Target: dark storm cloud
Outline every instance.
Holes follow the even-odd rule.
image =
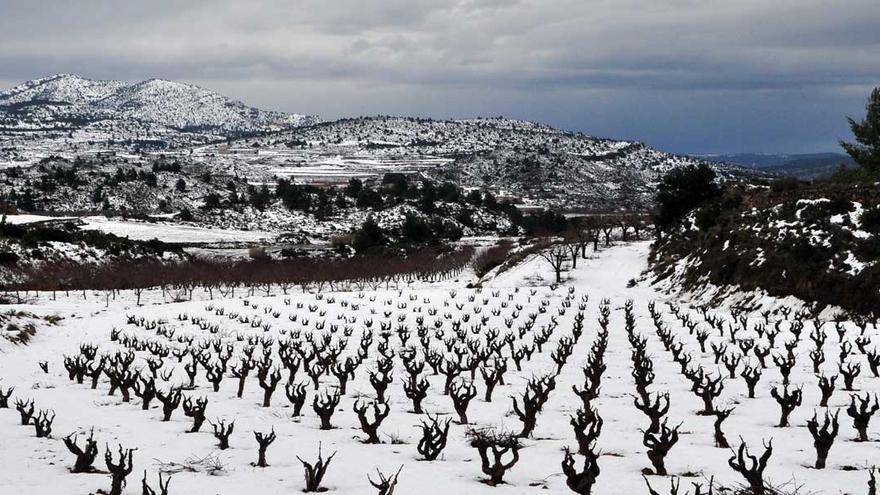
[[[401,113],[439,116],[504,115],[541,120],[590,133],[643,140],[675,151],[730,150],[805,151],[831,148],[846,131],[843,115],[859,113],[869,89],[880,82],[880,11],[875,0],[818,1],[814,0],[741,1],[691,0],[313,0],[261,2],[225,1],[80,2],[0,0],[0,78],[4,86],[57,72],[74,72],[89,77],[131,79],[161,77],[190,81],[220,90],[250,104],[333,117],[366,113]]]

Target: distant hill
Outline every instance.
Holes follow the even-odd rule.
[[[308,170],[323,179],[329,174],[376,176],[386,172],[401,171],[416,172],[439,181],[450,181],[464,187],[489,189],[500,195],[522,199],[525,204],[573,211],[644,210],[651,208],[656,183],[663,174],[672,169],[707,162],[694,157],[670,154],[651,148],[640,142],[602,138],[561,130],[539,123],[501,118],[480,118],[460,120],[436,120],[419,118],[378,116],[345,119],[237,140],[227,144],[202,147],[193,156],[208,155],[222,168],[251,176],[292,173],[300,177]],[[756,175],[756,171],[726,164],[714,164],[719,174],[728,180]]]
[[[0,135],[45,135],[67,133],[70,138],[94,142],[99,141],[143,140],[154,139],[172,141],[179,135],[187,135],[197,142],[208,136],[224,138],[253,133],[282,130],[314,123],[318,120],[308,116],[256,109],[209,90],[191,84],[155,79],[132,83],[114,80],[93,80],[70,74],[60,74],[33,80],[0,92]]]
[[[713,161],[738,165],[743,167],[752,168],[782,176],[789,176],[806,179],[830,175],[842,164],[849,166],[855,166],[855,162],[847,155],[842,153],[785,154],[784,154],[737,153],[739,154],[697,155],[701,158]]]
[[[320,187],[344,184],[351,178],[380,182],[387,173],[405,174],[418,183],[422,178],[492,191],[500,201],[521,203],[524,208],[549,207],[563,211],[589,211],[650,210],[657,182],[668,170],[708,162],[701,158],[665,153],[637,141],[601,138],[557,129],[543,124],[499,117],[456,120],[377,116],[319,122],[317,118],[257,109],[194,85],[158,79],[135,82],[90,80],[77,75],[62,74],[27,82],[0,93],[0,168],[84,164],[114,175],[118,168],[168,159],[185,172],[231,177],[253,185],[274,184],[278,176]],[[113,207],[128,210],[152,210],[162,205],[195,210],[200,190],[157,194],[153,187],[146,187],[144,195],[88,183],[88,187],[65,191],[43,191],[41,206],[54,211],[94,206],[93,197],[105,198]],[[725,180],[763,175],[757,170],[716,162],[712,165]],[[19,177],[15,186],[20,190],[30,187],[27,177]],[[199,176],[178,177],[188,184],[199,184]],[[47,170],[37,170],[32,180]]]

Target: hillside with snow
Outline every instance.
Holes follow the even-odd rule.
[[[135,82],[90,80],[76,75],[62,74],[26,82],[0,93],[0,167],[27,166],[59,156],[73,162],[84,157],[124,156],[135,161],[150,161],[150,154],[170,155],[196,162],[203,168],[260,183],[274,182],[276,177],[286,177],[296,182],[326,185],[345,184],[350,178],[377,179],[388,173],[400,173],[422,180],[449,181],[463,187],[489,190],[506,201],[525,205],[579,211],[646,210],[650,207],[655,184],[661,175],[672,168],[701,163],[701,159],[662,152],[635,141],[607,139],[556,129],[544,124],[504,118],[479,118],[460,120],[437,120],[409,117],[361,117],[321,123],[314,117],[255,109],[206,89],[189,84],[157,79]],[[742,178],[757,173],[731,165],[715,164],[716,170],[725,178]]]
[[[240,173],[266,173],[324,180],[329,175],[377,175],[391,171],[420,175],[441,181],[448,180],[465,187],[489,189],[503,197],[526,204],[576,210],[649,209],[657,178],[670,169],[700,163],[699,159],[657,151],[639,142],[599,138],[553,128],[544,124],[500,118],[445,120],[381,116],[346,119],[238,140],[197,150],[197,154],[225,163],[224,168],[234,167]],[[754,172],[728,165],[714,164],[714,168],[725,178],[750,177]]]
[[[132,83],[113,80],[90,80],[77,75],[59,74],[53,76],[32,80],[0,93],[0,146],[14,158],[13,151],[19,151],[24,157],[43,150],[44,154],[83,151],[91,147],[164,148],[210,142],[247,134],[286,129],[316,122],[314,117],[257,109],[195,85],[158,79]]]
[[[198,86],[156,79],[136,83],[91,80],[72,75],[59,75],[30,81],[0,93],[0,202],[12,210],[82,216],[116,215],[232,230],[257,230],[320,242],[349,233],[371,214],[385,227],[398,230],[418,201],[401,193],[380,206],[341,191],[353,179],[388,193],[388,177],[403,177],[413,192],[427,180],[435,184],[454,184],[463,196],[444,202],[428,218],[467,236],[519,232],[509,209],[503,215],[493,206],[486,208],[461,201],[464,194],[476,190],[491,194],[500,205],[516,205],[526,211],[547,208],[560,212],[646,211],[651,209],[656,182],[670,169],[701,163],[700,159],[657,151],[640,142],[599,138],[528,121],[500,118],[440,120],[406,117],[363,117],[318,123],[316,118],[255,109]],[[304,188],[312,206],[291,206],[275,195],[257,209],[248,204],[264,186],[272,189],[281,178]],[[755,172],[722,164],[712,165],[726,181],[752,177]]]
[[[0,94],[0,109],[3,113],[3,125],[7,130],[74,129],[105,120],[133,121],[160,125],[185,131],[209,131],[221,134],[278,130],[315,122],[311,117],[257,109],[195,85],[159,79],[154,79],[133,83],[111,80],[91,80],[76,75],[61,74],[26,82]]]
[[[654,246],[652,257],[655,281],[676,291],[682,289],[697,293],[712,293],[722,300],[732,291],[764,293],[777,297],[793,296],[823,307],[829,306],[867,313],[876,310],[880,301],[880,266],[877,261],[880,253],[880,209],[877,205],[880,191],[875,183],[857,186],[818,182],[814,184],[792,183],[787,187],[754,185],[729,187],[717,199],[701,205],[693,211]]]

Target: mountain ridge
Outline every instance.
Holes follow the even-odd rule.
[[[641,142],[592,137],[583,133],[556,129],[545,124],[496,117],[450,120],[439,120],[409,117],[373,116],[337,120],[275,133],[248,137],[199,149],[195,157],[206,156],[241,175],[255,176],[288,175],[305,180],[325,181],[329,174],[370,175],[379,178],[377,173],[399,170],[471,188],[490,189],[534,205],[591,210],[628,208],[643,210],[648,208],[652,200],[654,186],[661,175],[672,168],[708,162],[697,158],[658,151]],[[724,178],[759,175],[754,171],[723,164],[712,164]]]
[[[500,117],[485,117],[449,120],[383,116],[348,118],[325,122],[303,116],[255,109],[198,86],[156,78],[132,83],[113,80],[97,81],[70,74],[60,74],[27,82],[0,93],[0,167],[53,163],[59,158],[68,163],[96,162],[95,167],[122,166],[130,162],[152,163],[159,156],[196,164],[213,175],[241,178],[254,185],[274,184],[277,178],[323,187],[344,185],[352,178],[382,182],[387,174],[406,174],[414,181],[452,182],[464,188],[493,191],[506,201],[530,207],[547,207],[567,211],[592,211],[649,210],[656,183],[664,173],[675,168],[707,162],[702,159],[659,151],[639,141],[594,137],[581,132],[558,129],[543,123]],[[723,164],[712,165],[724,179],[751,176],[757,172]],[[123,206],[128,209],[151,203],[154,210],[160,197],[152,195]],[[20,128],[3,126],[3,114]],[[191,209],[198,206],[189,200],[179,206]],[[77,204],[90,202],[89,195],[76,199]],[[186,183],[198,182],[186,176]]]
[[[811,179],[831,175],[842,165],[853,168],[857,164],[847,155],[843,153],[825,152],[818,153],[795,153],[791,154],[781,153],[741,153],[719,154],[707,154],[693,155],[703,159],[723,163],[729,163],[744,167],[752,168],[783,176],[789,176],[801,179]]]
[[[247,132],[261,132],[283,129],[315,123],[316,117],[254,108],[210,90],[196,85],[156,78],[133,82],[114,80],[92,80],[79,75],[63,73],[28,81],[0,92],[0,116],[7,131],[71,130],[80,129],[102,121],[132,121],[162,126],[188,132],[211,132],[224,136]]]

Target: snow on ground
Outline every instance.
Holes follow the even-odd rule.
[[[0,216],[4,218],[7,223],[15,225],[31,224],[34,223],[51,222],[76,219],[73,217],[58,217],[41,215],[25,214],[14,214],[12,215]]]
[[[126,220],[112,219],[101,216],[90,216],[83,219],[86,223],[82,228],[89,230],[96,230],[135,240],[150,240],[155,238],[168,243],[209,243],[232,242],[263,242],[275,238],[273,234],[265,232],[228,229],[217,229],[175,224],[153,223]]]
[[[72,458],[59,439],[71,432],[93,428],[103,454],[103,443],[137,448],[126,494],[140,493],[140,479],[146,469],[152,483],[162,463],[216,457],[225,469],[215,477],[202,472],[182,472],[173,476],[170,493],[237,495],[258,490],[261,495],[290,494],[302,489],[302,468],[295,456],[313,461],[320,441],[325,455],[337,451],[323,485],[339,494],[375,493],[365,478],[377,468],[391,474],[403,465],[397,493],[454,494],[570,493],[560,469],[564,446],[577,448],[569,417],[581,404],[570,388],[583,383],[581,368],[596,334],[599,303],[606,297],[612,309],[608,350],[600,397],[593,403],[605,421],[598,445],[601,472],[593,493],[603,495],[647,493],[640,470],[650,466],[641,439],[648,420],[633,406],[632,363],[621,309],[627,299],[634,300],[637,333],[646,338],[657,376],[650,390],[671,393],[670,425],[682,423],[680,440],[666,459],[669,473],[685,476],[683,486],[712,477],[726,485],[742,481],[726,464],[731,451],[713,446],[713,418],[695,415],[702,405],[658,338],[648,312],[648,301],[667,299],[649,286],[626,287],[646,266],[647,242],[610,248],[579,262],[568,283],[554,290],[547,285],[553,275],[543,261],[534,257],[498,277],[481,290],[445,287],[324,294],[295,293],[232,299],[135,307],[121,299],[104,308],[104,299],[68,297],[20,308],[39,314],[58,313],[66,318],[57,326],[41,328],[29,346],[0,346],[0,389],[15,385],[15,397],[33,398],[38,408],[52,408],[57,412],[52,439],[35,439],[33,428],[19,426],[15,410],[0,410],[0,484],[4,492],[33,494],[86,493],[110,486],[105,474],[69,474]],[[416,319],[422,315],[432,337],[434,320],[440,320],[449,338],[451,322],[470,315],[465,328],[488,316],[487,327],[506,332],[504,320],[521,304],[513,330],[536,312],[535,329],[559,321],[549,343],[517,372],[512,362],[491,403],[483,402],[484,384],[477,373],[478,395],[467,410],[472,426],[498,426],[517,431],[521,423],[511,414],[510,396],[524,392],[528,377],[555,369],[550,354],[559,338],[570,334],[579,301],[587,294],[585,330],[538,419],[533,437],[525,440],[520,461],[505,475],[506,484],[494,488],[482,483],[478,453],[465,442],[465,426],[453,422],[444,455],[435,462],[420,461],[416,450],[421,416],[413,414],[402,389],[403,365],[395,358],[394,381],[387,390],[392,412],[379,429],[384,445],[365,445],[352,406],[357,396],[375,396],[365,371],[375,368],[376,341],[332,418],[335,429],[322,431],[313,409],[311,385],[302,418],[293,418],[280,383],[269,408],[260,407],[262,392],[254,377],[248,380],[243,400],[235,398],[235,379],[226,377],[215,394],[201,372],[194,390],[183,395],[208,397],[207,419],[236,420],[229,450],[218,451],[207,422],[200,433],[184,434],[192,422],[177,409],[170,422],[160,422],[161,404],[143,412],[136,397],[128,405],[109,395],[105,379],[96,390],[68,381],[61,356],[76,354],[81,343],[93,343],[108,351],[119,346],[108,339],[113,327],[141,339],[164,341],[155,331],[127,324],[126,315],[162,321],[179,336],[211,337],[192,322],[193,316],[220,327],[218,335],[280,336],[297,328],[315,329],[321,321],[355,329],[345,355],[356,350],[365,321],[372,318],[377,342],[380,321],[409,326],[417,348]],[[811,493],[864,493],[867,462],[878,462],[877,442],[856,443],[847,413],[840,413],[840,433],[823,472],[810,468],[815,455],[805,422],[817,408],[818,391],[809,360],[811,322],[807,322],[791,381],[804,387],[804,404],[792,413],[792,428],[775,428],[779,408],[768,393],[781,377],[771,362],[757,388],[757,399],[746,399],[743,379],[730,379],[716,404],[737,406],[723,428],[734,445],[740,435],[759,454],[761,439],[776,439],[766,477],[779,484],[795,480]],[[694,339],[664,304],[656,304],[667,324],[708,372],[715,369],[712,352],[701,353]],[[456,418],[450,398],[442,395],[443,377],[429,375],[431,389],[423,407],[429,412]],[[268,432],[273,426],[279,438],[268,449],[269,468],[252,467],[257,455],[253,431]],[[825,371],[836,374],[837,334],[829,323]],[[861,391],[879,392],[880,383],[865,367],[856,384]],[[168,357],[164,368],[174,370],[170,383],[186,383],[183,365]],[[838,390],[830,401],[833,409],[847,406],[850,395]],[[568,285],[574,287],[573,306],[560,316]],[[272,324],[268,332],[241,321],[243,317]],[[322,390],[337,384],[334,376],[320,378]],[[669,481],[651,476],[655,489],[665,490]],[[50,373],[44,375],[37,364],[48,360]],[[879,418],[868,432],[877,441]],[[697,310],[682,309],[700,322]],[[392,334],[392,348],[399,348],[399,338]],[[786,340],[785,325],[776,347]],[[876,329],[868,329],[869,336],[880,339]],[[297,381],[309,380],[300,369]],[[144,366],[141,351],[135,367]],[[722,343],[715,334],[710,342]]]

